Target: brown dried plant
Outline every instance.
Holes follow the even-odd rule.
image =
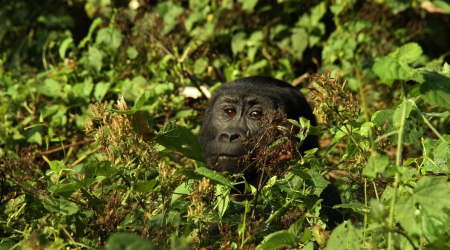
[[[296,132],[293,125],[286,119],[286,115],[279,109],[277,110],[271,110],[265,113],[264,117],[261,119],[261,123],[258,134],[249,138],[245,143],[249,149],[249,152],[240,159],[240,166],[244,166],[248,168],[256,169],[258,173],[258,178],[257,189],[260,190],[268,179],[272,176],[282,177],[288,170],[288,164],[289,160],[296,158],[298,154],[297,148],[298,142],[295,135]]]
[[[326,126],[329,128],[334,127],[340,127],[347,124],[347,122],[354,123],[360,115],[360,106],[357,100],[354,99],[352,93],[345,89],[346,82],[341,83],[337,74],[335,78],[331,78],[331,70],[328,70],[327,74],[316,74],[310,76],[310,82],[314,82],[308,87],[311,92],[313,100],[312,101],[314,107],[314,113],[319,114],[318,119],[319,124]]]
[[[102,146],[101,150],[107,160],[116,165],[122,163],[122,164],[131,165],[130,163],[135,162],[143,167],[156,169],[158,160],[157,153],[154,146],[150,143],[146,142],[145,136],[140,136],[138,132],[148,128],[137,128],[130,122],[135,114],[133,115],[120,114],[107,109],[107,103],[101,104],[97,103],[89,107],[92,117],[87,120],[87,124],[84,131],[89,134],[93,134],[94,139]],[[124,99],[122,97],[115,106],[119,110],[127,110],[129,109]],[[142,122],[144,117],[138,117],[138,126],[149,126],[146,122]]]

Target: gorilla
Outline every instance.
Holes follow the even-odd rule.
[[[267,77],[255,76],[240,79],[223,84],[214,92],[209,101],[205,112],[204,119],[199,135],[199,139],[208,168],[220,172],[227,172],[231,174],[242,173],[248,183],[258,188],[257,184],[263,185],[266,180],[260,179],[262,171],[252,164],[242,160],[243,156],[256,157],[263,147],[270,145],[274,141],[267,141],[265,133],[270,122],[264,115],[272,116],[278,112],[283,114],[284,118],[298,120],[300,116],[309,119],[312,125],[316,125],[316,121],[311,108],[302,94],[291,85],[283,81]],[[329,185],[320,196],[323,200],[321,214],[327,215],[328,219],[327,227],[333,228],[342,221],[342,212],[330,208],[334,205],[341,203],[340,196],[334,185]],[[301,145],[298,151],[302,154],[307,150],[318,147],[318,138],[314,135],[308,135]],[[261,138],[257,146],[248,143],[251,137]],[[292,127],[290,123],[285,124],[274,124],[280,127]],[[287,165],[280,164],[279,168],[287,169]],[[235,187],[242,192],[244,187]]]

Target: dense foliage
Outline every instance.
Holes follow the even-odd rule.
[[[450,4],[440,0],[387,0],[367,1],[345,0],[280,0],[276,1],[240,0],[168,0],[164,1],[122,0],[7,0],[0,3],[0,238],[0,249],[59,249],[63,248],[92,249],[276,249],[280,248],[331,249],[450,249],[450,136],[449,132],[450,84]],[[281,177],[274,176],[252,201],[236,202],[230,194],[236,178],[219,174],[204,167],[201,151],[196,138],[208,96],[221,83],[249,75],[267,75],[290,82],[305,94],[314,107],[320,126],[312,127],[303,119],[291,122],[305,131],[321,135],[321,149],[293,159],[287,172]],[[342,194],[342,208],[347,221],[330,232],[319,213],[321,201],[317,197],[331,180]]]

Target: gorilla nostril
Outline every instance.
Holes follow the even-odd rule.
[[[231,135],[227,133],[222,133],[219,137],[219,138],[221,141],[230,142],[234,142],[240,139],[242,137],[238,134],[233,134]]]
[[[229,141],[230,137],[229,134],[225,133],[222,133],[219,137],[220,140],[223,141]]]
[[[230,140],[230,142],[234,142],[239,139],[240,139],[240,135],[238,134],[233,134],[235,135],[231,135]]]

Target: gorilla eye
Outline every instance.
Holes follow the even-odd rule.
[[[262,116],[262,112],[258,111],[254,111],[250,113],[250,117],[256,119],[260,119]]]
[[[232,117],[234,117],[236,115],[236,111],[233,109],[227,109],[226,108],[225,113]]]

